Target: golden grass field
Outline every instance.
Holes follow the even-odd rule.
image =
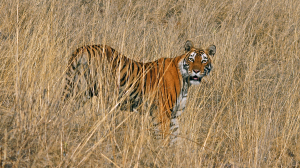
[[[1,167],[233,167],[300,167],[300,97],[299,93],[300,71],[300,2],[296,0],[204,0],[194,1],[172,0],[168,1],[112,0],[53,0],[49,1],[39,0],[1,0],[0,5],[0,159]],[[214,71],[199,85],[190,88],[186,111],[181,115],[180,124],[182,141],[177,145],[171,146],[164,142],[153,139],[150,134],[151,126],[147,109],[140,113],[122,112],[104,97],[113,97],[109,89],[104,88],[105,96],[92,99],[81,108],[74,108],[77,102],[71,101],[66,104],[61,103],[64,76],[71,53],[78,47],[87,44],[99,44],[104,43],[136,61],[151,61],[163,57],[175,57],[184,53],[184,44],[187,39],[194,41],[196,46],[207,46],[214,43],[217,47],[217,52],[213,60]],[[112,77],[110,72],[104,72],[104,78]]]

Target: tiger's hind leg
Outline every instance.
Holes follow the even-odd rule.
[[[77,108],[83,107],[85,103],[94,96],[98,96],[98,84],[97,82],[98,76],[95,75],[95,70],[96,70],[93,66],[89,65],[89,62],[86,54],[83,54],[83,55],[69,65],[69,68],[66,74],[65,82],[65,86],[63,94],[63,101],[65,102],[68,100],[76,103]]]

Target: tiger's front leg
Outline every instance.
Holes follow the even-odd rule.
[[[155,137],[157,138],[159,137],[163,139],[168,138],[170,138],[170,145],[174,144],[177,140],[177,139],[179,132],[179,122],[177,117],[180,115],[181,111],[174,113],[173,112],[176,106],[176,95],[172,95],[174,96],[173,98],[171,94],[165,95],[163,95],[164,92],[160,92],[161,94],[159,97],[159,107],[157,112],[153,115],[152,116],[154,121],[153,123],[155,127]]]
[[[178,142],[179,139],[178,136],[180,132],[179,127],[179,123],[178,118],[172,118],[170,121],[170,129],[171,133],[170,138],[170,145],[174,145],[177,141]]]
[[[184,108],[183,108],[179,110],[178,109],[172,112],[172,114],[170,122],[170,133],[171,131],[170,140],[170,145],[172,145],[178,142],[179,140],[180,142],[180,137],[178,137],[179,133],[180,133],[179,124],[179,120],[178,118],[184,110]],[[184,101],[184,102],[186,101],[186,97]],[[174,110],[176,107],[175,105]]]
[[[183,111],[184,109],[172,112],[173,111],[165,109],[165,107],[161,107],[161,110],[159,111],[158,122],[157,121],[153,123],[159,123],[155,125],[158,126],[158,125],[160,126],[155,128],[156,137],[158,136],[156,135],[161,135],[163,139],[167,138],[169,136],[170,139],[169,142],[170,145],[173,145],[179,141],[180,141],[180,138],[178,137],[180,132],[179,125],[179,120],[178,118]]]
[[[155,139],[163,139],[168,138],[166,137],[170,135],[170,126],[171,110],[167,110],[167,109],[165,106],[165,104],[162,99],[160,95],[159,98],[159,100],[156,105],[157,109],[153,110],[150,114],[152,118],[153,130],[153,134]]]
[[[172,112],[170,123],[171,136],[170,137],[170,144],[172,145],[179,141],[180,141],[180,137],[178,137],[178,136],[180,132],[179,125],[179,121],[178,117],[184,112],[187,100],[188,87],[189,87],[188,83],[186,82],[184,82],[183,86],[174,106]]]

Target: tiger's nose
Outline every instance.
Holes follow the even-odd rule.
[[[199,73],[201,71],[197,69],[193,69],[193,70],[195,73]]]

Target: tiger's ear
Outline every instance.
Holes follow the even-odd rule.
[[[210,45],[206,50],[206,51],[210,56],[214,56],[216,52],[216,46],[214,45]]]
[[[184,46],[185,50],[185,52],[189,52],[191,49],[191,48],[195,47],[193,46],[193,42],[189,40],[187,40]]]

